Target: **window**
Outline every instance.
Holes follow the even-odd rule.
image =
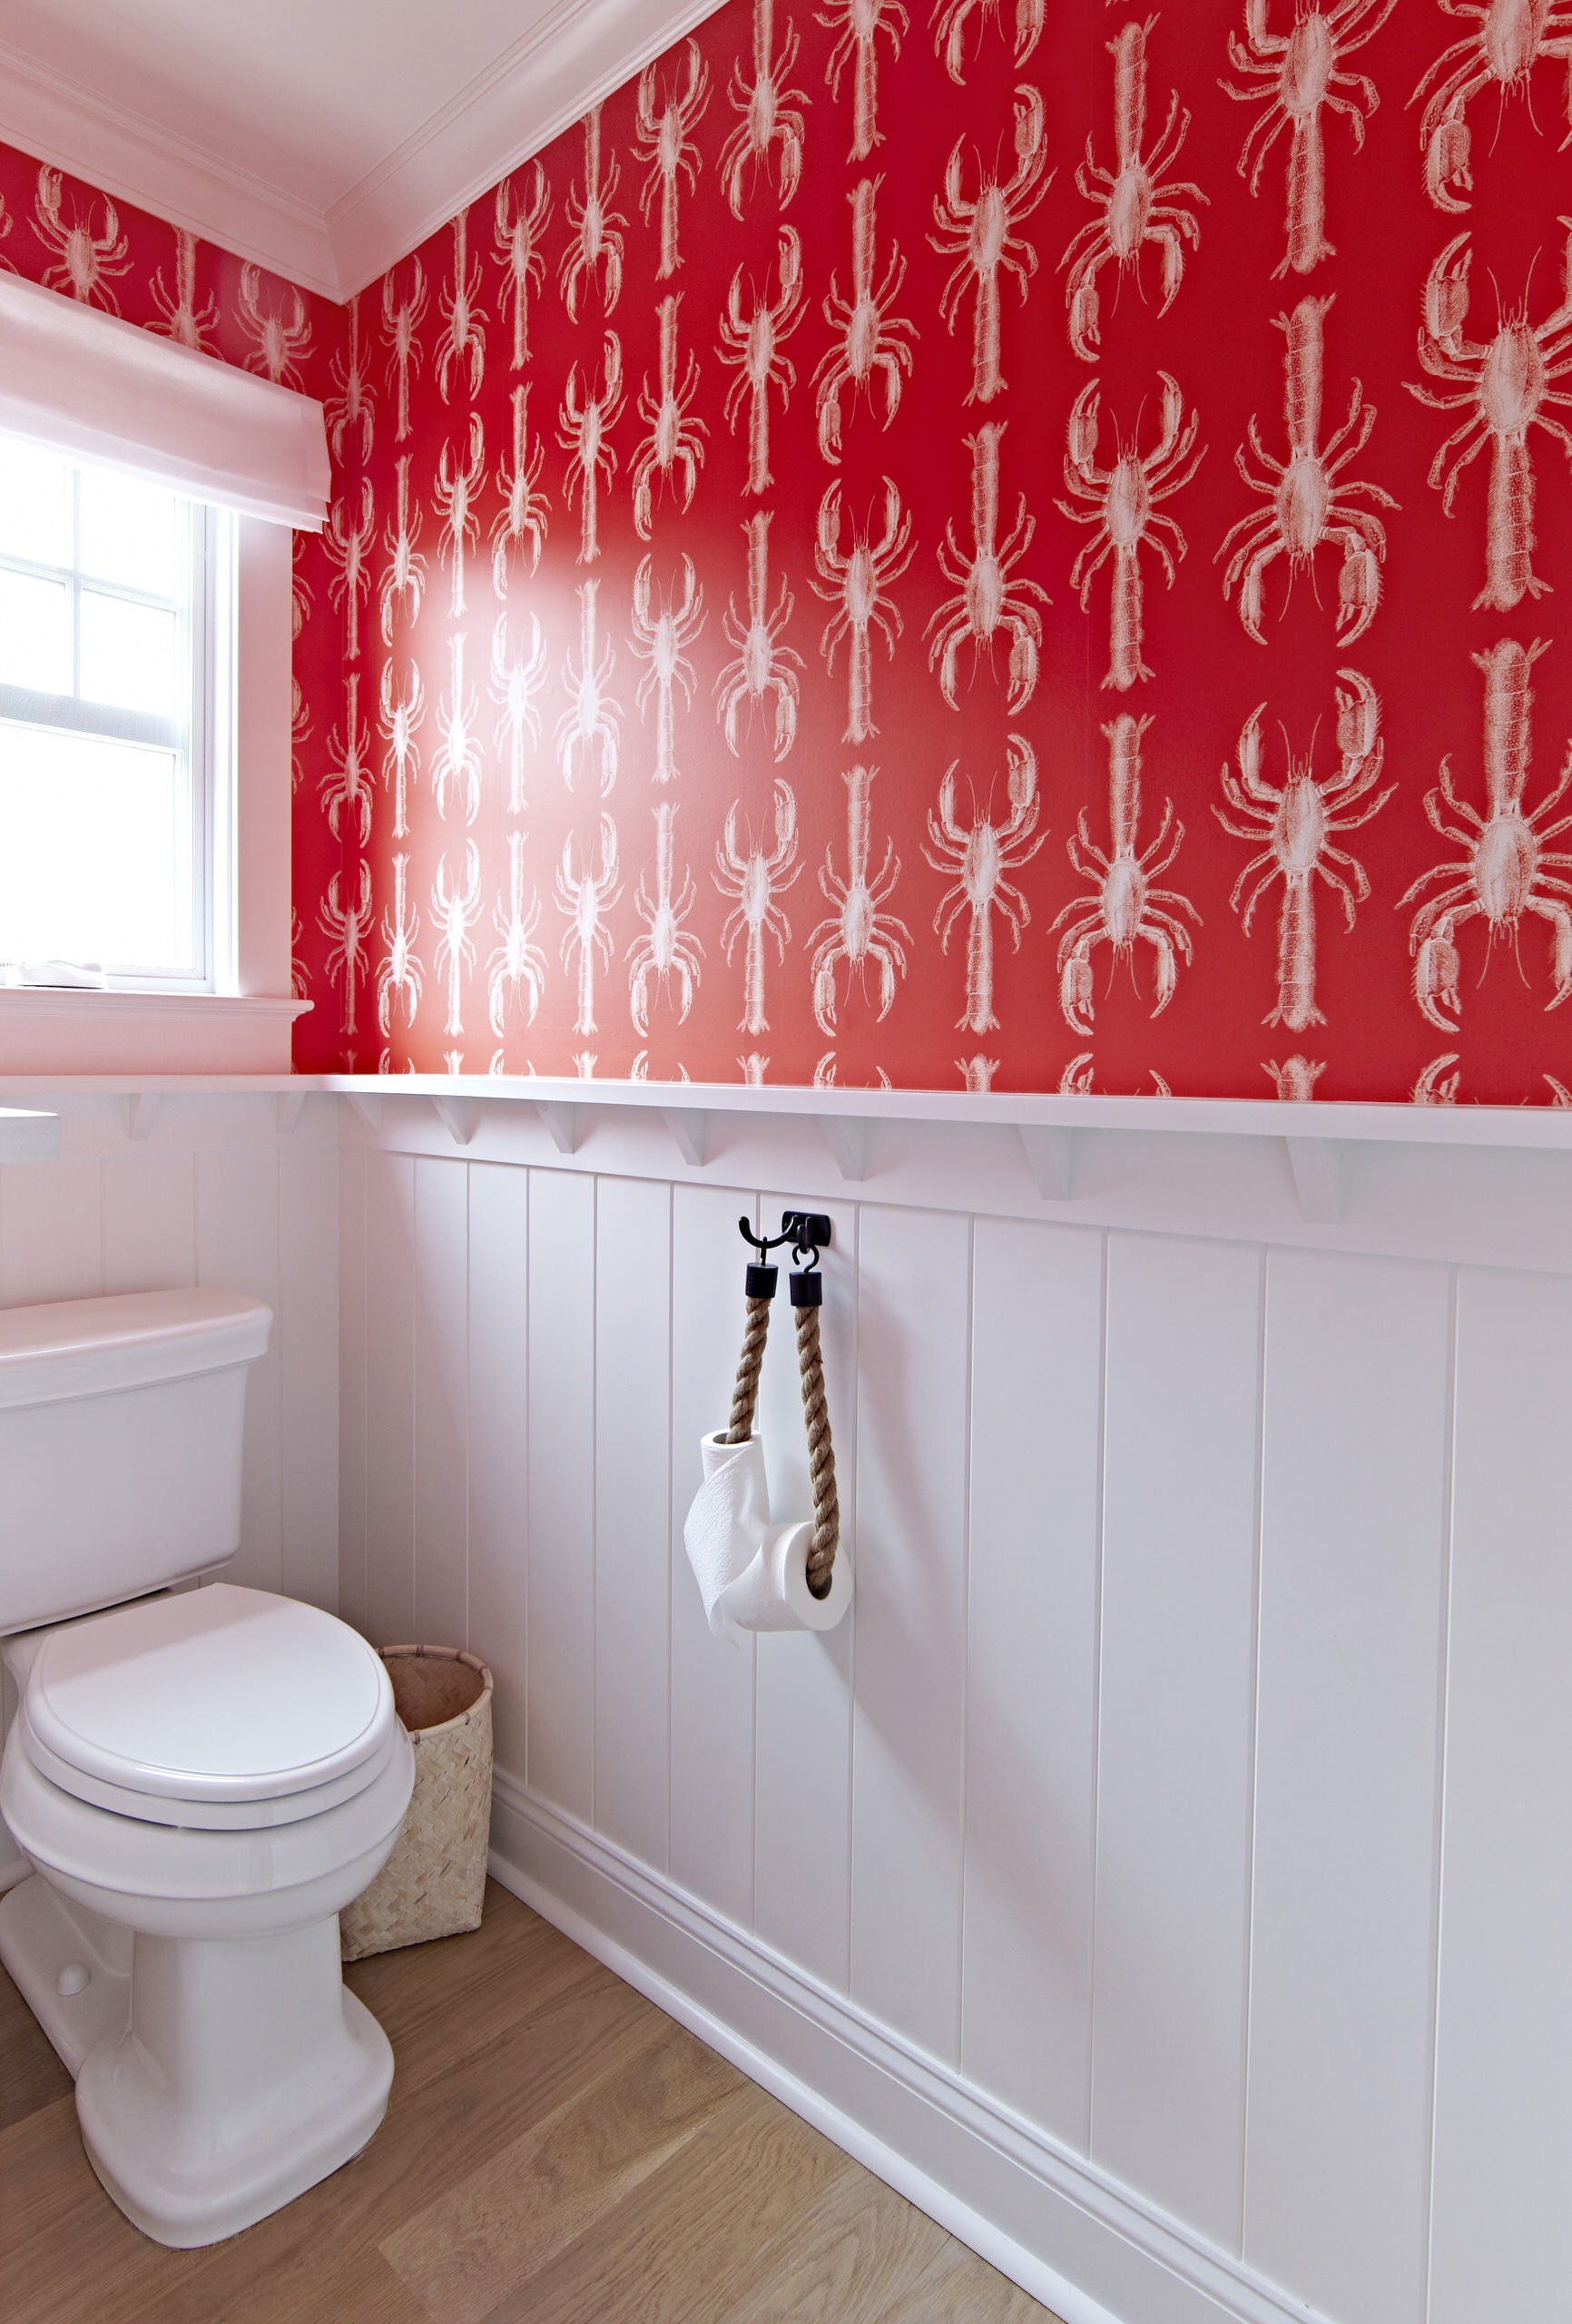
[[[212,990],[228,904],[211,875],[227,817],[235,525],[227,514],[139,478],[72,461],[22,439],[0,438],[0,963],[12,981],[51,980],[53,963],[95,964],[112,986]]]

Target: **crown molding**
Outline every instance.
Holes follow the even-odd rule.
[[[150,123],[145,116],[83,88],[0,42],[0,138],[54,167],[87,181],[114,199],[133,204],[333,300],[343,297],[326,219],[321,211],[188,139]]]
[[[558,0],[558,5],[329,210],[327,223],[342,298],[359,292],[461,210],[552,141],[722,5],[724,0]]]
[[[325,212],[207,149],[38,64],[0,41],[0,140],[332,300],[341,301],[366,287],[463,208],[544,147],[722,5],[723,0],[557,0],[557,5]]]

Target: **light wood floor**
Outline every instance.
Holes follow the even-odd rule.
[[[70,2080],[5,1975],[0,1973],[0,2316],[14,2324],[1054,2324],[1036,2303],[519,1903],[493,1886],[478,1933],[357,1964],[346,1975],[388,2031],[398,2062],[388,2118],[364,2155],[266,2222],[205,2252],[171,2252],[142,2238],[103,2194],[81,2151]]]

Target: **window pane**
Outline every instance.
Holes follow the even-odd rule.
[[[0,723],[0,960],[12,962],[55,958],[162,972],[189,971],[192,966],[187,803],[179,756],[84,735]]]
[[[15,439],[0,439],[0,555],[68,568],[73,561],[71,468],[54,455]]]
[[[84,699],[172,717],[183,714],[177,660],[179,625],[175,615],[84,589],[81,603],[81,691]]]
[[[84,469],[81,473],[80,551],[83,573],[152,594],[173,597],[182,591],[181,552],[182,503],[169,491],[105,469]]]
[[[0,681],[47,693],[70,694],[73,690],[70,594],[65,586],[0,570]]]

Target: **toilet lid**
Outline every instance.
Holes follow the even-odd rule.
[[[313,1606],[220,1582],[197,1590],[144,1600],[50,1632],[28,1672],[24,1699],[27,1727],[56,1762],[133,1795],[193,1802],[241,1802],[279,1799],[332,1783],[383,1752],[396,1724],[391,1687],[379,1655],[348,1626]]]

